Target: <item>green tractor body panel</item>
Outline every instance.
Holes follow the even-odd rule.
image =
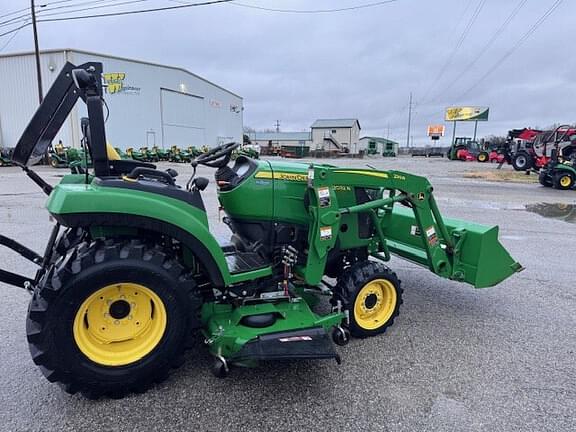
[[[321,328],[327,333],[334,327],[340,325],[345,318],[345,314],[341,312],[334,312],[324,315],[319,315],[313,312],[311,307],[303,297],[294,302],[285,300],[268,303],[249,304],[236,307],[229,304],[206,303],[202,309],[201,318],[204,325],[203,332],[212,355],[221,356],[230,359],[242,361],[242,349],[249,343],[257,342],[264,335],[285,332],[297,332],[304,329]],[[272,325],[262,328],[250,327],[241,324],[244,317],[270,314],[278,317]]]
[[[48,200],[47,205],[48,211],[58,220],[60,216],[85,214],[88,222],[90,214],[117,214],[138,216],[165,223],[185,231],[200,242],[217,267],[224,285],[228,285],[239,282],[269,275],[271,271],[270,266],[248,272],[236,274],[230,274],[224,253],[214,236],[209,232],[208,219],[205,211],[187,203],[164,195],[125,188],[100,186],[95,179],[88,184],[84,184],[85,175],[69,175],[64,177],[61,183],[55,187]]]
[[[302,226],[308,230],[308,252],[306,264],[297,267],[296,272],[312,285],[319,283],[324,274],[328,253],[336,247],[341,251],[363,248],[376,258],[388,260],[390,252],[428,268],[439,276],[468,283],[478,288],[493,286],[523,268],[508,253],[498,240],[498,226],[491,227],[454,219],[443,220],[432,195],[432,187],[426,178],[401,172],[338,168],[327,165],[309,165],[301,163],[257,161],[257,170],[233,190],[219,193],[220,201],[228,215],[235,220],[254,221],[260,220]]]

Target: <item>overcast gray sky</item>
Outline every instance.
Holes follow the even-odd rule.
[[[386,136],[389,126],[391,138],[406,142],[408,96],[413,91],[415,107],[412,130],[415,144],[427,144],[426,124],[443,122],[444,107],[458,104],[490,106],[490,121],[479,125],[479,135],[504,134],[511,128],[576,122],[576,57],[572,52],[575,39],[576,0],[397,0],[380,6],[334,13],[281,13],[250,8],[232,3],[129,16],[39,24],[40,48],[76,48],[184,67],[243,96],[245,105],[244,123],[257,129],[272,128],[276,120],[280,120],[282,130],[306,130],[316,118],[359,118],[364,134]],[[237,3],[272,8],[302,10],[340,8],[373,3],[377,0],[242,0]],[[188,0],[143,0],[137,3],[111,9],[97,9],[84,13],[97,13],[175,5]],[[1,53],[33,49],[32,30],[29,26],[18,32]],[[0,15],[27,7],[29,0],[1,0]],[[524,34],[558,1],[558,8],[519,45]],[[459,123],[458,135],[472,134],[473,123]],[[38,4],[49,3],[45,9],[67,5],[56,0],[36,0]],[[0,50],[7,43],[9,35],[0,38]],[[113,2],[101,0],[88,6],[106,5]],[[70,5],[91,0],[71,0]],[[11,28],[2,26],[0,33]]]

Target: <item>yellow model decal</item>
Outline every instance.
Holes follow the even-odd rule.
[[[283,172],[262,171],[255,174],[255,178],[262,179],[270,179],[301,182],[306,182],[308,178],[307,174],[302,174]]]
[[[350,174],[366,175],[369,176],[381,178],[389,178],[389,177],[388,173],[374,171],[352,170],[336,170],[335,173]]]
[[[335,185],[334,187],[333,185],[333,190],[338,192],[343,191],[350,191],[353,189],[349,186],[345,185]]]

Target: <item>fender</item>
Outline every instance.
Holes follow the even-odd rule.
[[[110,225],[117,226],[139,227],[169,235],[182,242],[191,249],[208,272],[211,282],[220,288],[233,282],[221,247],[209,231],[207,216],[200,198],[184,200],[167,195],[163,189],[156,192],[139,190],[136,182],[130,182],[118,179],[104,180],[97,178],[88,184],[78,182],[80,176],[71,175],[56,186],[50,195],[46,206],[51,215],[64,226]],[[143,189],[151,190],[169,187],[158,182],[158,185],[145,185]],[[180,190],[182,197],[190,193]]]

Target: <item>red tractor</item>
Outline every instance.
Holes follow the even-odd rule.
[[[526,171],[532,169],[539,170],[547,164],[550,160],[552,147],[557,147],[559,156],[560,155],[568,159],[572,153],[576,152],[576,128],[569,125],[562,125],[551,131],[540,131],[529,129],[525,129],[515,137],[516,141],[515,148],[511,148],[510,161],[516,171]],[[511,135],[514,131],[509,131],[509,139]]]
[[[468,137],[456,137],[448,153],[448,158],[452,160],[470,161],[487,162],[489,161],[489,153],[484,146]]]

